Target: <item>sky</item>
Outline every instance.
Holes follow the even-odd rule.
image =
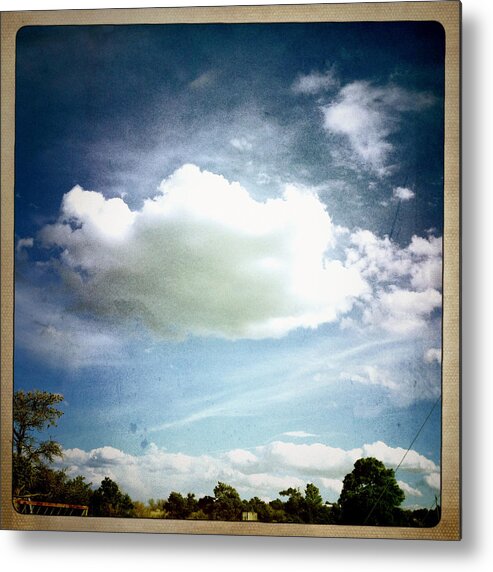
[[[25,27],[17,35],[15,181],[16,274],[14,388],[62,392],[64,417],[49,433],[64,446],[63,464],[71,475],[82,474],[96,486],[108,475],[135,499],[166,498],[172,490],[208,495],[219,480],[235,486],[243,498],[274,499],[282,489],[316,483],[326,501],[336,502],[345,476],[359,457],[375,456],[394,469],[408,507],[432,507],[440,490],[441,293],[442,289],[444,40],[442,27],[434,22]]]

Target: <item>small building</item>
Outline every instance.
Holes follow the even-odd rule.
[[[243,512],[242,513],[242,521],[257,521],[257,513],[255,512],[249,511],[245,511]]]

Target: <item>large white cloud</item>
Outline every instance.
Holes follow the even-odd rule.
[[[345,136],[357,158],[368,168],[381,175],[387,174],[389,156],[393,150],[393,146],[388,137],[398,129],[400,115],[405,112],[420,110],[432,104],[433,100],[430,96],[420,93],[412,93],[396,86],[377,86],[365,81],[355,81],[345,86],[340,90],[336,99],[321,108],[324,116],[324,127],[329,132]]]
[[[372,456],[379,459],[389,467],[395,468],[402,459],[405,449],[391,447],[380,441],[350,450],[339,449],[320,443],[310,445],[279,442],[257,447],[251,450],[237,449],[216,455],[200,455],[196,456],[169,452],[151,443],[141,455],[132,455],[115,448],[107,446],[87,451],[76,449],[65,449],[63,461],[70,475],[82,474],[96,487],[106,475],[114,480],[135,499],[145,500],[151,497],[166,498],[173,489],[183,493],[194,492],[200,495],[210,494],[217,481],[224,481],[237,488],[244,497],[258,496],[262,498],[275,498],[281,490],[291,487],[304,488],[307,482],[312,482],[319,486],[324,497],[332,501],[337,500],[341,490],[344,476],[351,471],[357,458]],[[439,468],[430,460],[411,449],[401,467],[409,474],[415,473],[424,483],[436,488],[439,484],[436,478]],[[405,485],[406,492],[418,497],[421,493],[420,489]]]
[[[357,268],[347,268],[338,260],[330,259],[330,249],[334,243],[334,226],[324,206],[314,194],[292,186],[286,187],[284,197],[257,202],[239,184],[191,165],[185,165],[163,181],[158,194],[145,202],[140,210],[132,211],[120,198],[106,199],[102,194],[75,187],[64,196],[58,222],[44,227],[38,235],[44,246],[60,248],[65,279],[76,296],[79,308],[110,319],[141,322],[162,337],[180,339],[190,335],[212,335],[231,339],[278,337],[298,327],[310,328],[333,321],[351,309],[355,299],[366,291],[367,287]]]

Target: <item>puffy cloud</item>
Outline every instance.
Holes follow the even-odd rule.
[[[380,440],[372,444],[367,444],[362,447],[362,456],[367,457],[374,457],[380,460],[387,466],[395,469],[398,465],[403,470],[414,472],[424,472],[428,473],[437,471],[437,466],[433,461],[413,450],[407,451],[400,447],[392,448]]]
[[[388,158],[393,150],[393,146],[388,139],[390,135],[398,130],[400,115],[405,112],[418,111],[432,104],[433,100],[430,96],[420,93],[413,93],[393,85],[380,87],[364,81],[355,81],[343,87],[335,100],[321,108],[324,116],[324,126],[327,131],[347,137],[352,149],[363,164],[380,175],[386,174],[388,165]]]
[[[407,247],[402,248],[387,237],[380,238],[368,230],[358,230],[351,234],[350,245],[346,250],[346,267],[355,267],[373,288],[372,294],[366,297],[363,313],[363,320],[366,325],[378,326],[394,334],[407,335],[415,333],[426,327],[433,311],[441,307],[442,263],[442,239],[432,236],[425,238],[414,236]]]
[[[132,455],[110,446],[100,447],[87,452],[77,448],[64,450],[63,464],[68,467],[69,475],[83,474],[96,487],[106,475],[115,480],[135,499],[166,498],[173,489],[185,493],[192,491],[201,495],[210,494],[217,481],[225,481],[239,490],[245,497],[256,496],[264,498],[275,498],[281,490],[291,487],[304,488],[307,482],[313,482],[332,500],[337,500],[341,490],[343,477],[351,471],[357,458],[371,456],[376,457],[390,467],[396,467],[405,453],[404,449],[390,447],[384,443],[378,442],[348,451],[319,443],[311,445],[276,442],[250,450],[236,449],[219,455],[201,455],[195,456],[169,452],[151,443],[141,455]],[[435,486],[439,468],[431,461],[414,451],[409,451],[401,469],[420,474],[430,486]],[[420,497],[420,491],[404,483],[401,487],[409,494]]]
[[[408,201],[414,198],[415,196],[415,192],[405,187],[397,187],[393,189],[393,197],[398,199],[402,201]]]
[[[291,89],[296,93],[302,94],[313,95],[326,90],[336,87],[338,82],[333,72],[329,70],[324,73],[313,71],[311,73],[299,75],[294,82]]]
[[[308,444],[299,444],[277,441],[256,449],[257,453],[268,466],[275,466],[286,470],[295,471],[305,475],[318,475],[337,476],[348,473],[360,455],[360,450],[356,449],[349,451],[328,446],[320,443]]]
[[[441,349],[439,348],[430,348],[425,352],[424,357],[425,362],[430,363],[436,362],[441,365]]]
[[[376,324],[390,332],[398,334],[406,334],[418,332],[427,326],[427,319],[434,310],[441,307],[442,298],[440,292],[434,289],[419,292],[396,288],[389,291],[381,291],[378,295],[378,303],[373,307],[365,310],[364,317],[367,324]]]
[[[413,487],[407,483],[399,480],[398,479],[397,483],[402,490],[406,495],[407,496],[423,496],[423,493],[418,489]]]
[[[440,490],[441,484],[441,477],[439,472],[435,472],[428,475],[425,475],[424,480],[429,487],[435,490]]]
[[[413,236],[409,245],[403,249],[385,235],[382,239],[370,231],[358,229],[350,235],[350,244],[346,252],[346,265],[356,267],[364,277],[382,283],[390,283],[395,284],[400,280],[405,280],[408,285],[420,290],[425,290],[429,288],[441,288],[442,239],[432,236],[425,238]]]
[[[101,194],[75,187],[64,196],[58,222],[44,227],[38,234],[43,246],[61,248],[60,261],[66,283],[75,296],[78,307],[94,315],[127,322],[141,322],[161,337],[181,339],[189,335],[209,335],[233,339],[279,337],[296,328],[314,328],[323,323],[332,322],[351,309],[355,299],[366,291],[367,285],[356,268],[347,268],[338,260],[329,258],[328,254],[335,241],[334,226],[324,206],[314,194],[293,186],[287,186],[283,197],[260,202],[255,200],[238,184],[192,165],[185,165],[162,182],[157,196],[146,201],[140,210],[131,211],[121,198],[107,199]]]

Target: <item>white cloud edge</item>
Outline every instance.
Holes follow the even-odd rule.
[[[316,484],[321,490],[323,496],[333,502],[338,499],[344,476],[352,470],[354,463],[358,458],[372,456],[382,461],[388,468],[395,468],[402,459],[404,449],[391,447],[380,441],[350,450],[345,450],[318,443],[308,445],[276,441],[249,449],[234,449],[221,454],[196,456],[170,452],[151,443],[141,455],[132,455],[110,446],[101,447],[87,451],[75,448],[64,450],[63,464],[68,467],[68,474],[72,476],[81,474],[96,487],[106,475],[113,479],[136,500],[145,500],[152,497],[166,498],[172,490],[184,493],[210,494],[217,481],[224,481],[233,486],[246,498],[253,496],[275,499],[279,491],[290,486],[302,488],[309,482]],[[400,469],[421,476],[424,483],[434,490],[440,487],[436,477],[440,468],[432,461],[411,449]],[[401,481],[406,495],[423,496],[423,492]]]

